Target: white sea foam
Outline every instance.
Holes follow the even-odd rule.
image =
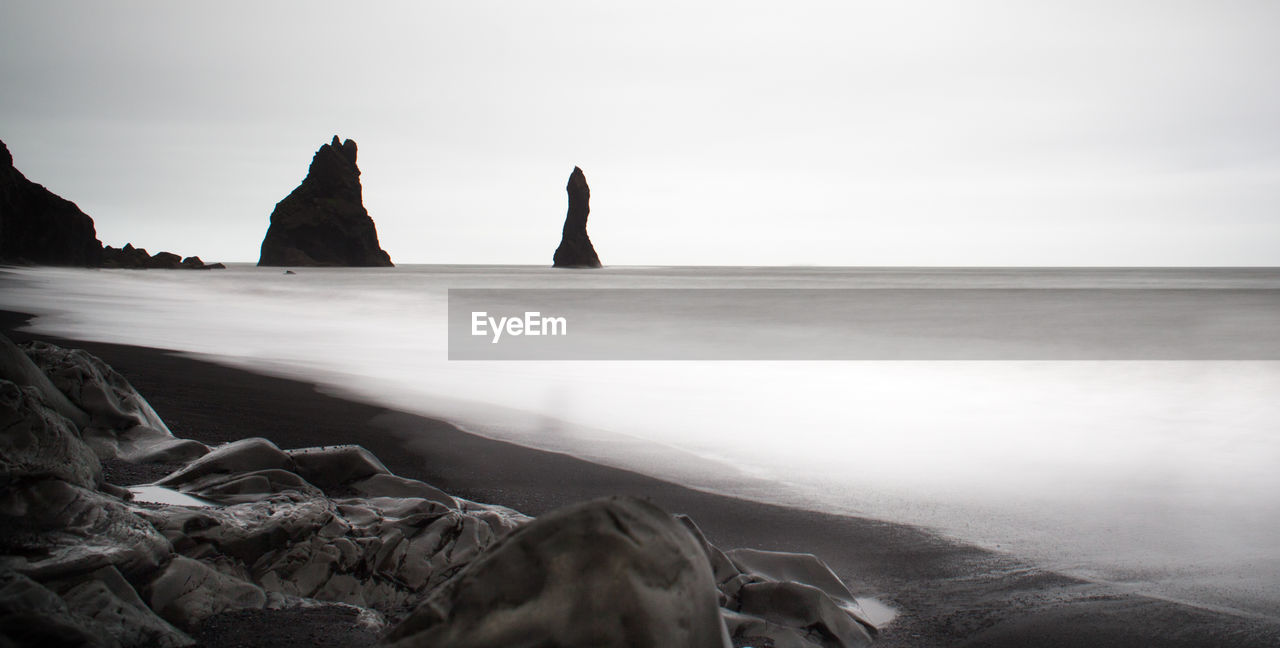
[[[1280,288],[1280,272],[1269,270],[876,270],[813,268],[612,268],[586,273],[522,267],[419,266],[390,269],[299,270],[297,276],[238,264],[223,272],[102,271],[46,268],[6,270],[0,307],[37,313],[36,331],[79,338],[178,349],[229,363],[304,378],[398,408],[447,418],[481,434],[575,454],[700,486],[815,508],[929,525],[957,537],[1014,552],[1051,567],[1168,597],[1280,617],[1280,361],[629,362],[449,362],[447,358],[446,288],[1017,287]],[[661,304],[634,304],[637,313],[661,323]]]

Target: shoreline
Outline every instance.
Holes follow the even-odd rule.
[[[829,563],[857,596],[873,597],[897,609],[899,615],[880,635],[881,646],[958,645],[987,646],[1125,646],[1149,644],[1158,637],[1161,646],[1276,645],[1280,640],[1280,625],[1122,592],[1112,587],[1042,571],[1007,555],[956,542],[913,526],[783,507],[699,491],[621,469],[469,434],[445,422],[322,393],[312,384],[214,364],[161,349],[81,341],[15,331],[30,317],[6,311],[0,314],[0,327],[17,342],[35,338],[86,350],[102,358],[127,377],[178,436],[213,444],[261,435],[285,448],[356,443],[372,451],[395,473],[424,481],[463,498],[507,506],[531,515],[595,497],[625,493],[645,497],[670,512],[690,514],[714,544],[815,554]]]

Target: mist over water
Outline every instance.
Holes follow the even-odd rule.
[[[305,269],[288,277],[273,269],[237,266],[218,272],[140,272],[41,268],[4,270],[0,308],[38,313],[35,330],[70,337],[167,348],[206,355],[219,361],[300,378],[397,408],[446,418],[480,434],[578,455],[707,488],[813,508],[929,525],[955,537],[1006,550],[1068,573],[1127,584],[1143,592],[1275,617],[1280,610],[1280,362],[1259,360],[1085,361],[1036,360],[537,362],[448,362],[447,288],[1013,288],[1280,289],[1280,270],[1158,270],[742,268],[611,268],[587,272],[499,266],[410,266],[391,269]],[[669,338],[661,302],[628,304],[637,327],[652,327],[655,342]],[[1232,321],[1266,341],[1274,336],[1273,302]],[[817,335],[841,322],[812,322],[813,329],[779,331],[777,335]],[[909,340],[916,332],[907,327],[893,333]]]

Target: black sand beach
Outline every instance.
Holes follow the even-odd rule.
[[[248,437],[265,436],[284,448],[355,443],[372,450],[393,472],[430,483],[458,496],[508,506],[534,516],[564,505],[605,495],[628,494],[646,497],[667,510],[691,515],[716,545],[814,553],[830,564],[858,596],[871,596],[898,609],[900,615],[881,632],[879,646],[1280,646],[1280,624],[1117,592],[1113,588],[1039,570],[1008,556],[957,543],[911,526],[792,509],[700,492],[630,472],[468,434],[447,423],[322,394],[312,385],[221,366],[158,349],[50,338],[21,331],[28,316],[4,312],[0,319],[5,334],[17,341],[40,339],[91,351],[116,368],[146,397],[176,435],[212,444]],[[108,468],[108,476],[120,484],[142,483],[160,476]]]

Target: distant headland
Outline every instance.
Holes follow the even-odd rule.
[[[74,203],[55,194],[39,184],[28,180],[14,165],[12,156],[4,142],[0,140],[0,263],[142,269],[217,269],[225,267],[220,263],[206,265],[198,256],[184,257],[170,252],[160,252],[152,256],[146,250],[127,244],[121,249],[103,246],[97,236],[94,221]]]

